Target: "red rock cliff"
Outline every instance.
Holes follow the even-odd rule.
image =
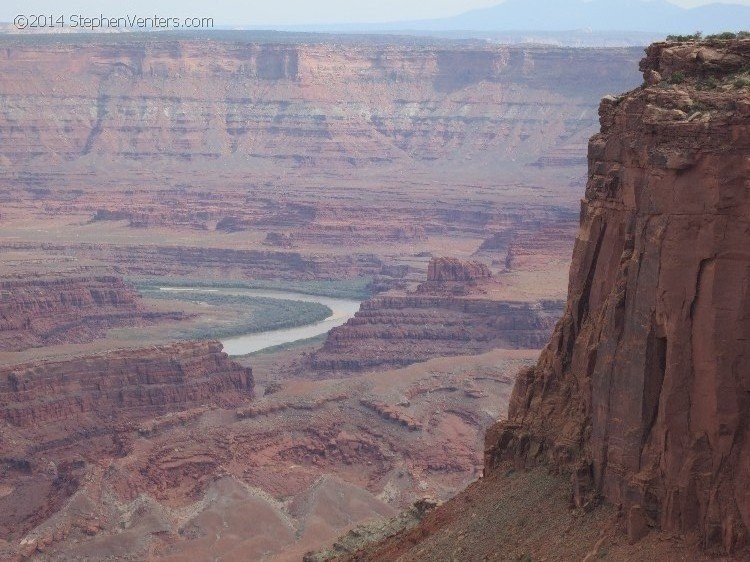
[[[592,125],[591,92],[619,91],[632,83],[631,67],[621,62],[633,59],[634,50],[519,48],[489,46],[467,47],[460,44],[384,46],[365,42],[291,44],[260,40],[253,33],[235,40],[220,34],[212,41],[109,38],[107,43],[84,39],[4,37],[0,41],[3,54],[3,73],[0,77],[0,121],[7,123],[0,144],[4,166],[12,170],[37,169],[47,173],[61,161],[80,163],[83,169],[95,162],[109,171],[122,162],[149,162],[149,167],[172,163],[204,170],[207,162],[221,160],[221,170],[244,169],[259,173],[259,165],[322,166],[328,173],[338,165],[380,166],[389,161],[456,159],[461,149],[494,162],[513,148],[514,158],[523,152],[532,161],[574,131]],[[51,78],[55,83],[54,91],[41,96]]]
[[[96,277],[78,277],[10,279],[0,280],[0,351],[13,351],[53,344],[89,341],[102,336],[105,330],[119,326],[136,325],[143,322],[178,317],[178,314],[149,312],[140,307],[140,297],[134,287],[117,277],[100,276]]]
[[[87,424],[86,419],[112,422],[137,420],[216,401],[223,392],[252,398],[254,384],[251,370],[229,360],[219,342],[185,342],[149,348],[124,350],[60,361],[51,361],[0,368],[0,419],[14,426],[33,427],[75,419],[78,430]]]
[[[355,316],[342,325],[330,331],[324,345],[309,358],[311,366],[322,371],[335,370],[361,371],[385,365],[402,366],[438,357],[483,353],[496,348],[521,349],[539,349],[548,338],[562,309],[562,301],[526,302],[502,301],[485,298],[466,298],[434,294],[412,294],[379,296],[363,302]]]
[[[589,144],[589,177],[571,269],[567,307],[536,367],[519,375],[507,420],[487,433],[486,471],[508,457],[523,465],[548,462],[575,466],[574,491],[579,501],[587,486],[625,508],[632,529],[649,524],[677,532],[699,532],[706,546],[720,546],[729,552],[747,542],[750,525],[750,254],[750,96],[747,73],[750,63],[750,41],[653,44],[640,66],[650,85],[618,98],[606,97],[600,107],[601,132]]]
[[[486,265],[480,262],[474,261],[469,261],[465,262],[454,258],[441,257],[443,258],[432,258],[428,267],[428,282],[438,283],[441,282],[464,282],[490,278],[492,274]]]

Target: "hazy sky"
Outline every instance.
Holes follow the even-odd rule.
[[[10,21],[18,14],[39,14],[68,15],[72,14],[97,15],[102,14],[108,17],[117,17],[135,14],[139,16],[157,15],[163,17],[214,17],[216,24],[242,24],[255,25],[278,24],[378,22],[434,18],[455,15],[472,9],[487,7],[501,3],[500,0],[245,0],[125,0],[115,3],[106,3],[99,0],[0,0],[0,21]],[[706,0],[669,0],[674,4],[691,7],[712,2]],[[750,0],[722,0],[726,3],[750,5]]]

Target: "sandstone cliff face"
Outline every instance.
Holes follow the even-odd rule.
[[[492,277],[491,271],[484,263],[476,261],[464,261],[454,258],[441,257],[431,259],[428,268],[427,281],[419,285],[416,290],[417,294],[446,295],[467,295],[478,286]]]
[[[539,349],[548,338],[561,312],[562,302],[549,301],[534,303],[492,300],[488,298],[463,298],[446,295],[384,295],[363,302],[357,314],[345,324],[330,331],[323,347],[311,357],[311,366],[323,370],[363,370],[385,365],[402,366],[440,356],[464,355],[484,352],[500,347],[514,349],[520,348]]]
[[[455,258],[433,258],[428,265],[428,275],[427,282],[439,283],[442,282],[468,282],[491,278],[492,274],[486,265],[476,261],[464,262]]]
[[[364,41],[348,44],[286,44],[249,37],[225,41],[219,33],[213,41],[178,40],[154,42],[132,38],[113,38],[106,44],[93,40],[79,42],[53,38],[3,38],[3,75],[0,79],[0,122],[4,123],[0,148],[5,164],[15,170],[33,168],[49,173],[51,165],[75,161],[87,166],[97,162],[110,166],[122,161],[186,165],[221,160],[228,166],[257,170],[259,163],[285,167],[358,166],[443,158],[462,158],[466,152],[497,159],[498,154],[526,154],[532,160],[577,130],[594,125],[591,92],[620,91],[632,83],[631,69],[621,61],[634,59],[635,50],[612,50],[605,56],[596,50],[492,47],[452,45],[369,45]],[[55,87],[48,93],[46,80],[54,76]]]
[[[104,330],[118,326],[124,326],[173,317],[177,315],[144,311],[139,302],[139,296],[135,289],[119,277],[78,277],[15,279],[0,280],[0,351],[16,351],[38,346],[87,341],[100,337]]]
[[[750,314],[750,189],[750,93],[741,78],[750,63],[750,41],[680,44],[666,43],[651,45],[640,67],[650,85],[618,98],[605,98],[600,106],[601,132],[589,144],[589,178],[571,270],[567,308],[536,367],[522,373],[517,381],[507,420],[487,432],[486,471],[491,471],[498,461],[511,458],[522,464],[550,461],[574,466],[574,494],[580,503],[588,485],[611,501],[625,506],[632,538],[636,539],[650,524],[676,532],[699,532],[706,546],[720,545],[728,552],[748,542],[750,523]]]
[[[117,351],[62,360],[46,361],[0,367],[0,537],[0,558],[13,560],[39,556],[36,544],[17,543],[27,531],[48,520],[54,530],[41,546],[63,538],[75,527],[89,535],[97,533],[103,521],[98,515],[108,500],[102,500],[103,487],[99,486],[84,502],[71,498],[85,489],[97,467],[113,468],[113,463],[134,451],[136,439],[187,424],[201,414],[218,407],[236,407],[253,399],[254,382],[251,370],[229,360],[219,342],[185,342],[169,345]],[[149,472],[172,472],[157,484],[162,490],[181,481],[198,486],[203,473],[195,470],[198,460],[179,453],[180,449],[171,442],[168,450],[173,462],[162,464],[151,458],[139,459],[143,468],[137,473],[142,480],[151,481]],[[60,512],[66,504],[72,507],[72,516],[61,524]],[[120,486],[127,486],[128,482],[117,475]],[[68,558],[67,554],[50,558]]]
[[[0,420],[19,427],[37,427],[75,420],[76,424],[64,426],[80,430],[90,427],[102,428],[102,422],[108,425],[137,420],[212,402],[227,393],[229,402],[238,393],[244,398],[253,397],[253,372],[229,360],[219,342],[186,342],[143,349],[125,350],[67,360],[18,365],[0,368]]]
[[[353,254],[339,257],[325,254],[304,255],[299,252],[206,247],[138,245],[90,244],[64,245],[45,243],[12,242],[0,246],[0,251],[9,250],[32,251],[52,255],[66,250],[104,263],[120,274],[139,276],[203,275],[210,276],[233,275],[261,279],[278,278],[300,280],[317,278],[336,279],[379,274],[383,267],[381,260],[372,254]]]

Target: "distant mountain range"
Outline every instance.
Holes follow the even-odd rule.
[[[551,31],[584,30],[597,32],[622,30],[655,33],[691,33],[701,30],[704,34],[750,29],[750,6],[725,3],[716,3],[689,9],[680,7],[663,0],[507,0],[493,7],[475,10],[451,18],[397,22],[378,24],[351,24],[322,26],[294,26],[298,30],[308,30],[350,32],[387,32],[404,31],[441,32],[462,30],[491,32],[506,31]]]

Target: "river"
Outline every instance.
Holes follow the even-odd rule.
[[[306,339],[325,334],[331,329],[341,325],[354,316],[360,306],[360,301],[348,299],[335,298],[284,291],[247,289],[217,289],[160,287],[162,291],[175,291],[207,292],[285,300],[315,302],[325,305],[332,310],[332,315],[322,321],[308,325],[262,332],[255,332],[222,340],[225,352],[231,356],[240,356],[278,345]]]

